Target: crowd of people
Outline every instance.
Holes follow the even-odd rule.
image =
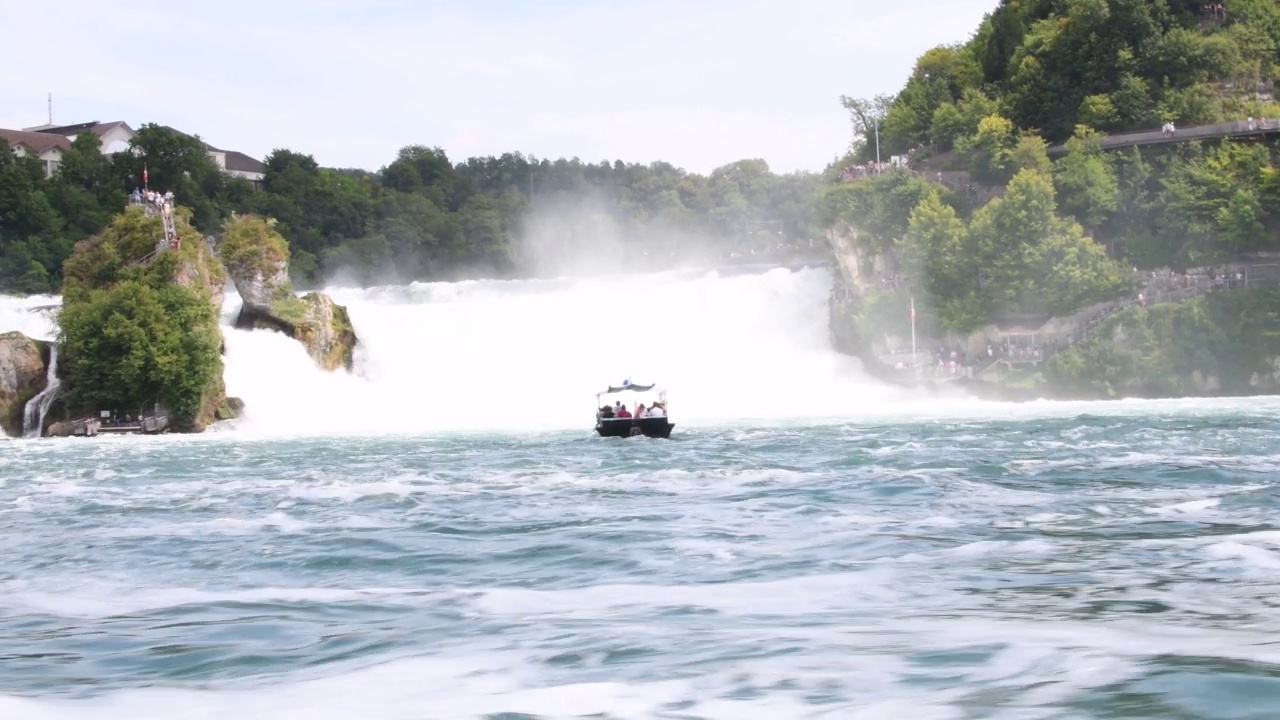
[[[172,191],[167,192],[163,194],[149,189],[140,189],[135,187],[131,194],[130,199],[131,204],[136,205],[145,205],[150,209],[161,212],[172,208],[174,200],[174,195]]]
[[[1226,21],[1227,16],[1225,5],[1222,1],[1215,3],[1205,3],[1201,5],[1201,18],[1207,20]]]
[[[619,401],[612,406],[606,405],[600,408],[599,415],[601,419],[661,418],[666,416],[665,404],[657,400],[647,407],[642,403],[637,404],[634,414],[627,407]]]
[[[163,218],[165,229],[165,240],[169,248],[175,250],[179,248],[179,240],[173,220],[174,200],[174,195],[172,191],[162,193],[148,189],[140,189],[135,187],[130,196],[130,204],[144,206],[147,215],[158,214]]]

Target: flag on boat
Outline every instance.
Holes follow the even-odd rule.
[[[910,318],[912,323],[914,324],[916,320],[916,312],[914,306],[914,299],[915,298],[911,297],[910,304]]]
[[[144,182],[144,186],[149,183],[149,178],[147,166],[144,163],[144,169],[142,175]]]

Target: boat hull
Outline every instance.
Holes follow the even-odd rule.
[[[663,416],[662,418],[619,418],[601,419],[597,421],[596,432],[603,437],[627,437],[642,435],[646,437],[667,439],[675,425]]]

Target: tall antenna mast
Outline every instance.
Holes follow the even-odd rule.
[[[48,94],[48,124],[51,125],[53,124],[52,106],[52,94],[50,91]]]

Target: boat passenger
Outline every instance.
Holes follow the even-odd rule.
[[[627,410],[626,406],[620,406],[621,409],[615,412],[615,416],[619,418],[633,418],[632,414]]]
[[[644,404],[640,403],[637,407],[635,415],[636,418],[643,418],[648,417],[648,412]]]
[[[599,410],[600,417],[605,418],[614,418],[614,411],[611,406],[605,405]]]
[[[655,403],[649,408],[648,417],[665,417],[665,410],[661,404],[662,403]]]

